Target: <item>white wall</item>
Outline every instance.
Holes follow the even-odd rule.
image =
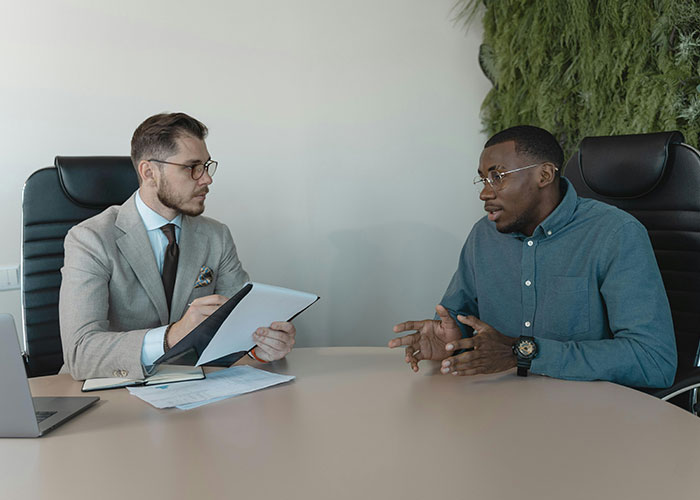
[[[163,111],[186,111],[210,127],[209,151],[220,162],[205,213],[229,224],[243,262],[254,280],[316,292],[323,300],[297,319],[299,345],[383,345],[390,337],[394,322],[430,317],[456,266],[458,253],[470,227],[483,213],[471,183],[485,137],[480,133],[479,106],[490,86],[476,64],[482,29],[475,25],[467,32],[451,20],[454,0],[318,0],[138,1],[37,0],[3,3],[0,19],[0,140],[4,168],[0,191],[0,265],[19,263],[21,190],[24,181],[35,169],[53,164],[54,155],[128,154],[131,133],[146,116]],[[0,292],[0,310],[20,316],[19,292]]]

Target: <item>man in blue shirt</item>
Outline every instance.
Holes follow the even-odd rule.
[[[394,327],[394,332],[417,331],[389,342],[390,347],[406,346],[406,360],[416,372],[422,359],[440,360],[442,374],[465,375],[500,372],[518,367],[518,375],[526,375],[528,369],[535,373],[571,380],[605,380],[632,386],[665,387],[672,385],[678,363],[670,308],[646,229],[634,217],[619,209],[597,201],[578,197],[571,183],[559,175],[565,157],[556,139],[547,131],[533,126],[518,126],[501,131],[489,139],[481,156],[475,183],[487,215],[476,223],[463,246],[457,269],[441,301],[434,320],[404,322]]]

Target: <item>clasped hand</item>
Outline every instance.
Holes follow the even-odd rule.
[[[437,305],[436,310],[440,320],[409,321],[395,325],[393,330],[396,334],[415,329],[415,333],[392,339],[387,345],[391,348],[405,346],[405,361],[410,365],[414,372],[418,372],[418,363],[422,360],[434,360],[441,361],[441,373],[457,375],[470,375],[501,372],[514,367],[518,364],[512,348],[517,339],[506,336],[474,316],[457,316],[458,321],[472,328],[476,334],[470,338],[461,338],[461,331],[457,324],[442,305]],[[454,352],[462,349],[470,349],[455,356]]]
[[[257,344],[255,352],[256,356],[265,361],[273,361],[285,357],[291,350],[295,342],[296,329],[291,322],[273,322],[267,327],[260,327],[253,333],[253,339]],[[172,347],[228,300],[224,295],[210,295],[195,299],[189,306],[182,318],[169,329],[167,341],[168,345]]]

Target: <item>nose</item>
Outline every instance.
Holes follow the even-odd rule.
[[[483,201],[495,199],[496,195],[495,191],[488,181],[483,183],[483,186],[479,194],[479,199]]]
[[[198,180],[198,184],[207,186],[213,183],[213,179],[210,175],[208,169],[205,169],[202,175]]]

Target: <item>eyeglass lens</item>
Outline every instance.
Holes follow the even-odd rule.
[[[218,165],[218,161],[211,160],[204,164],[198,164],[192,167],[192,179],[197,180],[203,176],[205,170],[207,171],[210,177],[213,177],[216,171]]]
[[[499,172],[495,170],[488,171],[487,179],[477,175],[474,179],[474,184],[476,189],[481,192],[486,184],[497,191],[501,187],[502,183],[503,175]]]

